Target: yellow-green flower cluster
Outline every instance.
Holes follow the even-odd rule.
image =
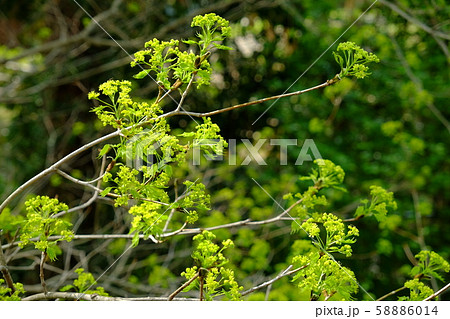
[[[206,300],[213,300],[213,298],[224,294],[229,300],[240,300],[241,296],[239,291],[244,288],[238,285],[235,279],[233,270],[222,267],[229,261],[221,252],[228,248],[234,247],[234,242],[230,239],[222,241],[222,248],[212,242],[216,237],[212,232],[204,231],[196,236],[193,239],[196,244],[192,257],[198,265],[187,269],[181,275],[189,279],[197,275],[200,276],[185,289],[190,290],[198,287],[199,280],[204,281],[203,290],[204,288],[204,295]]]
[[[362,215],[367,216],[374,216],[380,223],[386,220],[388,210],[397,210],[397,204],[394,198],[393,192],[389,192],[380,186],[372,185],[370,189],[371,200],[364,199],[360,201],[363,205],[358,207],[355,213],[356,218],[357,217]]]
[[[349,269],[344,267],[327,255],[322,255],[312,252],[306,255],[293,257],[293,262],[297,267],[306,266],[305,268],[301,270],[294,276],[293,281],[298,281],[298,289],[309,291],[311,296],[315,300],[319,299],[320,296],[329,297],[337,295],[338,300],[351,300],[351,294],[358,292],[358,285],[356,281],[354,273]]]
[[[405,282],[404,287],[408,288],[410,291],[410,296],[407,296],[399,297],[400,302],[401,301],[422,301],[434,293],[433,289],[429,287],[422,282],[420,282],[418,278],[414,278],[416,279],[410,280]]]
[[[352,42],[344,42],[339,44],[337,48],[337,52],[333,52],[336,62],[340,65],[341,69],[339,74],[339,78],[342,78],[346,76],[354,76],[358,78],[364,78],[371,74],[368,72],[369,68],[365,65],[372,62],[378,63],[380,61],[378,57],[374,54],[366,51],[354,43]],[[340,51],[342,55],[339,53]]]
[[[208,13],[210,14],[201,15],[194,17],[190,27],[200,27],[209,31],[213,33],[216,29],[220,28],[222,37],[229,37],[231,34],[231,27],[229,27],[229,22],[225,19],[213,13]]]
[[[38,237],[38,240],[34,244],[35,248],[44,252],[48,255],[51,260],[56,259],[56,255],[60,253],[60,249],[58,248],[56,243],[63,240],[67,241],[71,241],[73,237],[73,233],[71,229],[72,224],[65,220],[52,217],[59,212],[68,210],[68,206],[54,198],[50,198],[46,196],[37,196],[25,202],[25,205],[27,213],[27,218],[22,228],[21,240],[20,247],[23,247],[31,242],[30,238]],[[49,240],[49,237],[54,235],[60,236],[60,238],[53,240]]]
[[[315,214],[316,217],[310,218],[302,224],[302,228],[305,230],[309,237],[314,239],[314,243],[319,246],[320,249],[329,253],[336,252],[342,253],[347,257],[352,256],[352,250],[351,245],[356,241],[355,237],[359,236],[359,230],[355,227],[351,225],[347,227],[340,218],[333,214],[329,213],[325,213],[323,214]],[[325,241],[320,235],[320,229],[319,224],[322,224],[326,234]]]

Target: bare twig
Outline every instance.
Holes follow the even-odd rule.
[[[10,287],[11,291],[11,294],[15,292],[15,290],[12,278],[7,267],[6,259],[5,259],[1,245],[0,246],[0,271],[2,274],[9,289]],[[1,230],[0,233],[1,235]],[[1,240],[0,242],[1,244]]]
[[[175,212],[175,210],[176,209],[172,208],[166,221],[163,229],[163,233],[164,233],[168,230],[169,224]],[[178,195],[177,179],[175,179],[174,182],[175,201],[175,202],[179,200]],[[184,229],[186,225],[182,225],[184,226],[182,228]]]
[[[385,299],[390,296],[394,295],[403,290],[407,288],[403,286],[399,288],[388,293],[381,297],[376,300],[376,301],[380,301]]]
[[[182,111],[176,110],[164,114],[159,117],[171,117],[177,115],[186,115],[194,117],[207,117],[226,112],[236,109],[249,106],[263,103],[272,100],[298,95],[331,85],[336,82],[332,82],[328,81],[321,84],[304,90],[283,94],[269,97],[236,105],[221,109],[209,112],[202,113]]]
[[[39,274],[41,283],[43,290],[44,295],[48,294],[47,293],[46,282],[45,284],[44,269],[45,261],[47,257],[47,253],[43,251],[41,254],[40,269],[39,267],[40,271]]]
[[[426,245],[425,240],[423,229],[422,217],[421,213],[419,209],[419,196],[416,190],[412,190],[411,194],[412,194],[413,201],[415,214],[417,232],[418,234],[418,242],[422,250],[426,250],[427,249]]]
[[[292,275],[293,274],[309,266],[309,263],[305,265],[300,267],[293,270],[289,270],[294,266],[290,265],[283,271],[278,275],[272,279],[265,282],[259,285],[245,291],[240,294],[244,296],[254,292],[255,291],[268,286],[272,284],[276,281],[286,276]]]
[[[170,295],[167,299],[169,301],[174,300],[175,296],[177,295],[184,289],[188,286],[196,279],[199,277],[199,272],[197,272],[194,276],[181,286],[171,294]]]
[[[94,146],[108,140],[120,135],[121,131],[116,131],[106,135],[86,144],[78,149],[67,155],[49,167],[33,177],[29,180],[16,189],[13,193],[10,194],[0,206],[0,214],[7,206],[11,201],[23,191],[32,185],[41,180],[47,176],[53,173],[63,164],[71,160],[80,154]]]
[[[423,300],[425,301],[429,301],[435,298],[443,293],[448,289],[450,288],[450,283],[448,283],[448,284],[425,299]]]
[[[175,112],[179,111],[181,109],[185,99],[191,87],[195,77],[193,74],[185,90],[182,94],[180,101],[178,104],[176,109]]]
[[[203,275],[201,276],[199,276],[199,293],[200,301],[203,301],[204,299],[204,279]],[[199,270],[199,274],[201,271],[203,270]]]
[[[46,296],[42,293],[36,294],[23,298],[22,300],[27,301],[32,301],[54,299],[68,299],[73,300],[96,301],[165,301],[168,299],[165,297],[133,297],[129,298],[119,297],[115,297],[101,296],[97,294],[88,294],[68,292],[47,292]],[[196,301],[199,299],[193,298],[175,298],[172,300],[185,301]]]

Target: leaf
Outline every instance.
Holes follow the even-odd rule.
[[[183,133],[178,135],[178,136],[187,137],[191,137],[195,135],[195,132],[183,132]]]
[[[98,158],[102,158],[106,153],[108,153],[111,147],[111,145],[109,144],[105,144],[107,145],[104,145],[98,156]]]
[[[139,244],[139,232],[135,232],[132,239],[132,246],[135,247]]]
[[[192,282],[185,288],[184,287],[183,292],[188,292],[194,289],[198,289],[196,288],[199,287],[199,280],[198,278],[196,279]]]
[[[198,44],[198,42],[194,40],[183,40],[182,42],[186,44]]]
[[[359,216],[364,215],[365,208],[363,207],[365,206],[358,206],[357,210],[356,208],[355,216]]]
[[[144,70],[138,73],[133,76],[136,79],[142,79],[146,76],[148,75],[148,71],[146,70]]]
[[[212,44],[218,49],[225,50],[234,50],[234,49],[228,46],[223,45],[215,43]]]
[[[100,194],[102,196],[106,196],[111,191],[113,187],[108,187],[104,189]]]
[[[63,287],[59,290],[63,292],[64,292],[74,288],[76,288],[72,285],[67,285]]]
[[[165,171],[168,176],[171,177],[173,173],[172,171],[172,167],[170,165],[166,165],[168,166],[165,166]]]
[[[56,256],[60,253],[61,253],[61,251],[57,245],[56,247],[56,243],[50,243],[47,249],[46,248],[46,252],[51,261],[52,261],[56,260]],[[52,245],[53,244],[55,245]]]
[[[344,62],[342,57],[338,54],[337,54],[334,52],[332,52],[336,61],[341,67],[342,69],[343,65],[343,61]]]

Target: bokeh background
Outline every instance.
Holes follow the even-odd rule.
[[[365,80],[346,79],[326,89],[220,114],[214,117],[226,139],[248,139],[255,143],[261,138],[298,139],[298,146],[288,147],[288,165],[280,165],[280,147],[264,144],[260,151],[268,165],[230,166],[227,161],[206,163],[200,167],[189,165],[179,171],[179,177],[201,177],[212,197],[212,211],[200,219],[199,227],[207,227],[249,218],[264,219],[281,212],[281,208],[254,182],[253,177],[283,206],[283,194],[306,189],[307,184],[297,179],[308,172],[312,164],[294,165],[304,140],[313,139],[322,156],[343,167],[346,173],[345,186],[349,192],[329,192],[330,210],[344,218],[351,218],[360,200],[368,196],[370,185],[380,185],[393,192],[399,209],[389,214],[386,222],[380,224],[370,218],[355,222],[361,233],[352,258],[339,260],[354,271],[360,284],[376,298],[402,286],[419,250],[432,249],[448,260],[450,252],[450,163],[448,151],[450,133],[449,76],[450,5],[445,0],[379,0],[360,18],[373,1],[298,1],[175,0],[165,1],[123,0],[106,1],[88,0],[18,0],[0,2],[0,200],[4,200],[18,186],[71,151],[108,132],[90,111],[92,105],[86,94],[108,79],[130,79],[135,72],[130,67],[131,55],[151,39],[185,39],[194,35],[189,23],[195,15],[213,12],[231,21],[233,37],[226,43],[235,50],[213,53],[210,58],[214,72],[211,86],[190,93],[184,108],[195,111],[208,111],[269,96],[308,88],[332,78],[339,70],[331,53],[340,41],[352,41],[380,57],[381,63],[372,66],[372,75]],[[97,283],[115,296],[166,295],[184,282],[179,273],[191,265],[190,237],[175,237],[159,245],[145,242],[127,253]],[[289,258],[306,238],[303,233],[291,234],[290,222],[281,221],[264,227],[219,230],[215,232],[219,240],[230,237],[236,242],[235,251],[229,254],[238,282],[248,288],[271,278],[288,265]],[[57,290],[74,279],[73,269],[81,266],[98,277],[124,250],[130,242],[124,239],[75,241],[63,247],[64,254],[47,268],[49,286]],[[101,201],[69,217],[78,234],[127,233],[130,221],[125,212]],[[23,212],[22,202],[33,194],[55,196],[74,207],[92,196],[90,191],[54,175],[29,189],[0,218],[4,226]],[[38,272],[39,253],[29,249],[19,251],[9,247],[6,253],[14,280],[22,282],[29,293],[40,291]],[[92,179],[99,170],[98,149],[78,157],[62,169],[79,178]],[[285,278],[266,290],[252,294],[246,299],[291,300],[305,297]],[[145,100],[157,96],[156,83],[133,80],[134,96]],[[196,125],[187,116],[170,120],[175,134]],[[5,228],[1,243],[13,240],[14,230]],[[242,160],[247,155],[242,144],[237,144],[237,155]],[[355,298],[363,300],[371,298],[361,291]],[[433,281],[429,283],[435,290],[444,283]],[[167,102],[165,109],[170,110],[175,106]],[[102,27],[92,23],[91,15]]]

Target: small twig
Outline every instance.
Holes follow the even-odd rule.
[[[422,301],[429,301],[435,298],[440,295],[448,289],[450,288],[450,283],[449,283],[442,288],[425,299]]]
[[[101,296],[97,294],[88,294],[69,292],[47,292],[47,294],[40,293],[29,296],[22,299],[24,301],[33,301],[55,299],[68,299],[73,300],[96,301],[165,301],[168,299],[165,297],[133,297],[129,298],[121,297],[115,297]],[[172,300],[185,301],[198,301],[198,298],[175,298]]]
[[[332,291],[331,293],[326,295],[324,299],[324,301],[328,301],[334,294],[335,296],[336,291]]]
[[[273,223],[277,221],[283,220],[283,216],[289,213],[292,209],[303,201],[303,199],[299,199],[298,201],[293,204],[288,208],[284,211],[275,217],[264,220],[258,221],[254,221],[251,219],[247,219],[240,221],[235,222],[216,226],[205,228],[194,228],[182,230],[178,230],[174,232],[162,234],[161,237],[170,237],[179,234],[183,235],[190,234],[196,234],[202,232],[204,229],[209,231],[226,228],[230,228],[240,226],[252,226]]]
[[[179,293],[193,282],[198,276],[199,278],[199,272],[197,272],[194,276],[181,286],[171,294],[170,295],[167,299],[169,301],[174,300],[174,297],[179,294]]]
[[[169,224],[175,212],[175,209],[171,209],[171,211],[169,214],[168,219],[167,219],[163,229],[163,233],[166,232],[169,226]],[[177,179],[175,179],[174,182],[175,201],[175,202],[179,200],[178,195]],[[184,224],[182,228],[184,229],[185,225]]]
[[[385,299],[390,296],[394,295],[403,290],[407,288],[404,286],[403,286],[399,288],[386,294],[383,296],[377,299],[376,301],[380,301]]]
[[[296,206],[300,204],[303,200],[303,198],[300,199],[294,203],[288,208],[278,215],[270,219],[265,220],[261,221],[257,221],[249,222],[249,224],[253,225],[257,225],[271,223],[280,220],[284,215],[289,214],[290,211]]]
[[[352,222],[357,221],[365,217],[363,216],[365,215],[359,215],[359,216],[352,218],[350,218],[342,220],[344,222]]]
[[[0,241],[0,271],[2,274],[4,278],[7,285],[11,290],[10,294],[13,294],[15,291],[14,284],[11,276],[7,267],[6,259],[5,259],[1,245],[1,240]],[[1,230],[0,233],[1,235]]]
[[[217,110],[209,112],[203,113],[192,112],[180,111],[174,110],[176,111],[169,112],[162,115],[159,117],[171,117],[177,115],[186,115],[194,117],[207,117],[211,116],[236,109],[249,106],[263,103],[272,100],[298,95],[318,89],[326,87],[335,83],[335,81],[328,81],[321,84],[304,90],[283,94],[269,97],[236,105]]]
[[[180,102],[179,102],[175,111],[176,112],[177,112],[182,108],[182,104],[183,104],[188,92],[189,91],[191,86],[194,81],[195,75],[192,75],[192,76],[186,88],[181,97]]]
[[[293,274],[309,266],[309,263],[305,265],[300,267],[293,270],[289,270],[294,266],[290,265],[287,268],[274,278],[259,285],[245,291],[241,293],[241,296],[244,296],[254,292],[255,291],[270,285],[276,281],[286,276],[292,275]]]
[[[94,146],[108,140],[120,135],[120,131],[116,131],[111,133],[97,139],[89,143],[88,143],[67,155],[46,169],[42,171],[17,188],[17,189],[6,198],[0,206],[0,214],[16,196],[29,187],[49,175],[53,173],[63,164],[71,160],[80,154]]]
[[[265,299],[263,300],[268,301],[269,299],[269,298],[272,287],[273,282],[269,284],[266,291],[265,295]],[[293,265],[289,265],[286,269],[282,271],[279,275],[282,275],[288,271],[293,267]]]
[[[411,249],[407,243],[404,243],[402,246],[402,247],[404,251],[406,256],[411,263],[412,265],[416,266],[418,263],[414,256],[414,255],[411,250]]]
[[[104,173],[106,162],[106,156],[104,156],[102,160],[101,169],[100,167],[99,177],[93,181],[97,181],[97,183],[94,194],[93,195],[88,201],[80,205],[58,213],[53,216],[53,218],[57,218],[69,213],[83,209],[90,206],[98,197],[100,190],[101,183],[101,179],[104,175]],[[65,173],[63,172],[58,169],[58,171]],[[89,183],[88,186],[92,186]]]
[[[74,235],[71,239],[78,240],[90,240],[103,239],[107,240],[112,239],[133,239],[135,235],[131,234],[84,234],[82,235]],[[146,237],[148,235],[140,234],[139,237],[141,239],[149,239],[156,243],[162,243],[159,241],[152,236]],[[13,242],[8,244],[3,245],[2,248],[8,248],[19,245],[22,241]],[[55,235],[47,237],[50,240],[57,240],[62,238],[63,236]],[[39,237],[29,239],[29,241],[34,242],[39,240]],[[183,227],[176,231],[177,232],[183,231]]]
[[[199,276],[199,293],[200,301],[203,301],[204,299],[204,279],[203,275],[201,276]],[[202,271],[200,268],[199,273]]]
[[[99,190],[101,190],[96,187],[97,186],[91,185],[92,181],[83,181],[78,179],[63,171],[59,169],[56,169],[55,172],[65,178],[73,182],[73,183],[81,185],[86,186],[93,189],[97,191]],[[101,177],[103,177],[102,175]]]
[[[43,288],[43,292],[45,296],[47,293],[46,282],[45,284],[44,269],[45,261],[47,257],[47,253],[43,251],[41,254],[40,269],[40,278],[41,284]]]

